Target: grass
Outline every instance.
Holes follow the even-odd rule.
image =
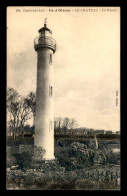
[[[17,189],[38,190],[38,189],[47,190],[119,190],[120,186],[117,184],[116,179],[112,180],[109,179],[105,177],[95,179],[97,178],[90,177],[92,176],[86,177],[84,174],[88,172],[88,170],[87,172],[83,170],[67,171],[51,171],[45,172],[44,173],[42,169],[32,169],[25,172],[21,170],[16,171],[16,170],[11,171],[11,175],[8,175],[7,182],[7,189],[12,189],[10,188]],[[101,170],[105,171],[107,169],[109,169],[107,165],[107,168]],[[90,174],[94,171],[92,170],[88,173]]]
[[[109,164],[101,165],[94,164],[89,166],[83,162],[80,162],[81,169],[77,167],[77,161],[75,156],[80,157],[79,153],[81,149],[77,150],[77,154],[73,157],[73,152],[70,156],[70,147],[74,142],[78,142],[80,148],[84,145],[88,145],[88,148],[94,149],[94,141],[91,137],[91,140],[79,138],[75,140],[71,138],[65,139],[62,138],[55,140],[55,150],[56,162],[46,162],[42,161],[42,162],[33,161],[26,154],[22,155],[25,157],[25,161],[23,161],[23,167],[19,168],[11,168],[11,166],[17,164],[14,160],[10,159],[10,165],[8,161],[7,180],[7,189],[30,190],[120,190],[120,185],[118,180],[120,176],[120,167],[115,165],[119,165],[120,161],[120,153],[113,153],[111,149],[115,147],[116,148],[120,148],[120,143],[118,139],[112,139],[114,140],[109,139],[103,140],[105,139],[98,139],[99,144],[99,148],[105,153],[108,163],[113,163],[114,165]],[[19,165],[23,159],[19,155]],[[11,141],[11,145],[15,145],[13,141]],[[75,166],[70,168],[69,164]],[[73,164],[71,161],[74,159]],[[80,156],[86,156],[84,154]],[[29,158],[27,163],[27,157]],[[26,165],[24,168],[24,163]]]

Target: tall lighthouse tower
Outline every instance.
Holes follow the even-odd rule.
[[[52,160],[55,158],[54,155],[54,91],[54,74],[53,55],[56,50],[56,42],[52,37],[52,32],[48,27],[47,29],[46,18],[45,20],[44,27],[43,27],[38,31],[39,33],[39,37],[35,38],[34,41],[34,46],[35,50],[37,53],[37,79],[36,100],[36,111],[35,128],[34,145],[38,147],[42,147],[45,151],[44,159],[47,160]]]

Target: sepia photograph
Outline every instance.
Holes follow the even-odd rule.
[[[120,7],[81,7],[29,6],[8,6],[6,10],[7,20],[6,33],[7,31],[7,41],[6,45],[7,59],[6,110],[6,188],[8,190],[96,190],[120,190],[121,186],[120,135],[121,137],[120,122]]]

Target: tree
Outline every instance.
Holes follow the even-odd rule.
[[[60,117],[56,117],[54,121],[54,128],[56,132],[60,134],[62,129],[62,120],[64,120]]]
[[[69,129],[70,123],[70,119],[67,117],[66,116],[63,120],[63,128],[65,136],[67,132],[68,127]]]
[[[30,117],[32,117],[30,108],[28,108],[26,103],[25,102],[24,98],[21,98],[19,101],[15,102],[11,102],[11,104],[9,106],[9,110],[11,114],[11,116],[10,123],[13,128],[13,132],[14,138],[15,140],[17,128],[21,127],[22,132],[22,136],[24,136],[24,126],[26,121],[30,119],[32,118]]]
[[[25,102],[27,106],[31,111],[33,115],[33,125],[35,125],[35,118],[36,104],[36,94],[34,92],[30,92],[26,98],[25,97]]]
[[[71,130],[71,135],[72,133],[72,131],[78,127],[78,123],[77,123],[76,119],[72,118],[71,117],[69,125]]]
[[[10,119],[9,123],[12,128],[13,126],[13,131],[12,129],[14,138],[15,140],[16,134],[16,129],[19,125],[20,120],[19,119],[19,111],[20,113],[19,109],[20,105],[19,107],[20,103],[18,101],[16,102],[12,102],[14,101],[10,102],[9,107],[8,105],[8,110],[10,113]]]
[[[71,119],[67,117],[64,118],[60,117],[56,117],[54,121],[54,124],[55,132],[59,134],[62,133],[66,134],[68,129],[69,131],[70,129],[70,134],[72,134],[72,131],[76,129],[78,127],[78,123],[77,123],[76,119],[72,118]]]
[[[16,90],[12,88],[8,87],[7,88],[7,96],[6,97],[7,107],[8,109],[8,105],[9,106],[11,102],[13,102],[17,101],[17,100],[20,96]]]
[[[26,102],[26,99],[22,98],[19,104],[19,114],[20,124],[22,131],[22,136],[24,136],[24,126],[26,121],[32,118],[31,110],[30,106],[29,108]]]
[[[6,100],[7,108],[7,112],[9,115],[9,120],[10,132],[13,133],[14,139],[16,136],[16,129],[15,129],[18,125],[19,121],[18,114],[19,110],[18,112],[18,102],[20,98],[20,96],[16,90],[12,88],[8,87],[7,88]]]
[[[28,103],[27,103],[26,99],[19,95],[17,91],[15,89],[11,88],[7,88],[7,109],[10,115],[9,125],[12,129],[14,140],[16,137],[16,133],[20,126],[22,131],[22,136],[24,136],[24,126],[27,120],[31,119],[32,117],[31,112],[32,112],[30,107],[28,107]]]

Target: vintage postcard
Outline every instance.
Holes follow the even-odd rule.
[[[7,96],[6,100],[7,106],[7,127],[6,136],[7,140],[6,153],[7,160],[6,165],[6,188],[9,190],[120,190],[120,184],[121,180],[120,171],[121,166],[120,163],[120,7],[48,7],[42,6],[38,7],[26,6],[14,7],[9,6],[7,10]]]

